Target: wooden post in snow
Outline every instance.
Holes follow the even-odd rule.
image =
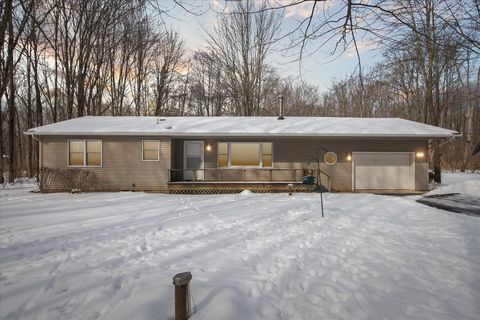
[[[173,278],[173,283],[175,287],[175,320],[187,320],[190,316],[189,293],[189,284],[192,277],[191,272],[184,272],[176,274]]]

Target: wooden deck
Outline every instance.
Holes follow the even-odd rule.
[[[331,191],[331,180],[329,176],[320,170],[289,169],[257,168],[248,169],[244,168],[226,169],[210,168],[208,169],[170,169],[170,179],[168,183],[168,192],[172,194],[209,194],[238,193],[244,190],[248,190],[258,193],[306,192],[312,192],[316,187],[316,185],[307,185],[302,183],[305,174],[314,175],[319,178],[322,176],[323,180],[319,180]],[[183,180],[187,176],[192,179],[188,181]]]
[[[287,193],[291,191],[295,193],[302,192],[311,192],[315,189],[316,185],[306,185],[301,183],[283,182],[203,182],[198,181],[194,182],[168,182],[168,192],[171,194],[226,194],[240,193],[244,190],[248,190],[257,193]]]

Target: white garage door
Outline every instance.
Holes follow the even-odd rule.
[[[412,153],[361,152],[353,152],[354,176],[354,190],[375,190],[381,189],[385,190],[404,189],[415,190],[414,163],[414,154]]]

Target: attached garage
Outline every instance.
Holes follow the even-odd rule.
[[[353,152],[353,176],[354,190],[415,190],[415,160],[413,152]]]

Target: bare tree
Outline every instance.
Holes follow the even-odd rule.
[[[261,93],[263,89],[267,66],[267,56],[271,51],[273,43],[280,27],[280,16],[275,12],[267,11],[265,2],[261,7],[256,7],[254,0],[239,2],[234,12],[228,15],[220,16],[214,29],[213,33],[209,33],[208,42],[211,50],[217,58],[224,71],[227,84],[228,95],[232,100],[234,107],[234,114],[244,116],[259,115],[264,102]]]
[[[475,0],[424,0],[338,1],[312,0],[264,1],[245,0],[226,4],[227,10],[219,14],[213,29],[209,31],[205,45],[186,58],[185,44],[179,32],[168,30],[165,18],[170,14],[164,2],[137,0],[54,0],[50,1],[6,0],[0,3],[0,128],[0,146],[2,173],[5,153],[8,157],[11,180],[25,171],[31,176],[38,172],[38,155],[35,141],[21,133],[28,128],[84,115],[203,115],[207,116],[236,115],[244,116],[275,115],[278,109],[278,96],[285,96],[286,115],[381,117],[401,117],[456,129],[464,134],[464,138],[440,148],[443,153],[435,152],[435,171],[440,172],[440,164],[465,170],[479,165],[468,157],[480,137],[479,86],[480,72],[478,68],[480,8]],[[314,55],[321,49],[334,57],[352,49],[360,63],[349,78],[334,80],[322,95],[319,88],[304,81],[286,78],[273,63],[271,57],[274,49],[283,49],[301,62],[303,57]],[[383,60],[370,69],[363,68],[360,62],[360,49],[370,42],[385,49]],[[197,8],[182,1],[175,1],[185,12],[198,15]],[[284,13],[297,18],[292,23],[280,24]]]
[[[153,50],[152,49],[156,41],[158,41],[158,36],[153,30],[147,17],[142,17],[134,29],[135,39],[136,44],[134,51],[135,56],[134,61],[134,66],[135,74],[134,79],[133,96],[135,112],[136,117],[146,113],[147,96],[149,95],[148,87],[149,76],[151,72],[150,67],[154,58]]]
[[[225,74],[217,56],[212,52],[199,50],[194,53],[191,64],[190,97],[190,105],[196,115],[209,116],[216,116],[221,115],[225,108],[227,108],[227,95],[225,83]]]
[[[161,38],[154,47],[154,53],[155,57],[153,70],[155,79],[155,115],[159,116],[168,113],[167,104],[172,90],[172,86],[178,74],[178,70],[182,58],[184,54],[184,42],[181,38],[179,33],[169,29]]]

